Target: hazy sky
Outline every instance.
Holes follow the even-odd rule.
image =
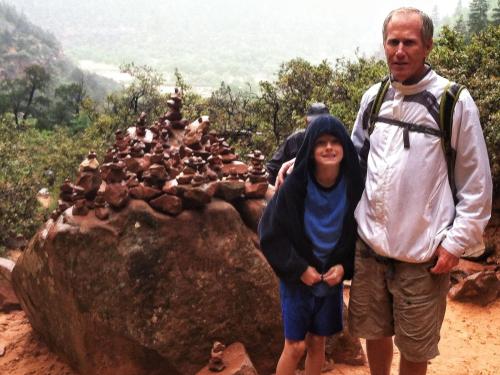
[[[326,0],[110,0],[6,0],[24,12],[31,21],[52,32],[60,40],[66,53],[78,61],[89,60],[93,63],[109,63],[114,65],[131,61],[155,65],[157,60],[160,69],[173,70],[172,65],[183,69],[183,64],[196,65],[200,71],[208,71],[221,62],[234,62],[233,66],[223,67],[227,72],[220,78],[230,82],[229,71],[234,76],[242,75],[250,70],[249,60],[260,67],[264,75],[276,70],[281,62],[299,56],[316,63],[324,59],[332,61],[340,57],[352,58],[357,50],[366,55],[380,54],[382,49],[381,26],[385,17],[390,10],[403,6],[416,6],[431,15],[436,6],[440,18],[453,15],[459,0],[425,0],[413,1],[395,0],[373,1],[349,0],[344,1]],[[95,56],[88,56],[100,44],[102,48]],[[461,0],[462,6],[468,6],[470,0]],[[266,78],[253,72],[254,79]],[[134,39],[139,34],[142,39]]]

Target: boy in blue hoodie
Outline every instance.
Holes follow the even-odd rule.
[[[292,375],[306,350],[306,373],[319,375],[325,358],[325,338],[342,330],[342,315],[343,303],[342,280],[352,278],[356,229],[353,212],[363,190],[363,182],[356,152],[344,125],[334,117],[326,115],[319,117],[311,123],[306,132],[304,141],[297,155],[293,172],[288,176],[283,185],[268,204],[259,225],[260,244],[264,255],[280,280],[280,294],[285,337],[284,348],[277,366],[276,375]]]

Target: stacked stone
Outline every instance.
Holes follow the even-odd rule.
[[[56,219],[62,213],[73,205],[73,185],[68,177],[60,187],[60,192],[58,201],[58,205],[57,209],[52,212],[51,217],[52,219]]]
[[[266,193],[268,188],[268,184],[267,180],[268,176],[264,166],[264,157],[259,150],[255,150],[253,153],[248,155],[250,159],[252,165],[249,169],[249,174],[248,179],[245,185],[245,196],[249,198],[263,198]]]
[[[165,114],[162,119],[166,124],[167,128],[179,129],[183,129],[187,126],[188,122],[183,117],[181,112],[182,104],[182,95],[180,91],[175,87],[175,91],[167,102],[167,105],[169,109]]]
[[[103,158],[103,164],[99,165],[96,153],[92,150],[81,164],[75,185],[68,180],[62,185],[58,209],[51,215],[55,220],[63,211],[72,206],[72,214],[83,216],[88,214],[89,210],[95,210],[95,217],[105,221],[113,210],[119,210],[125,206],[130,198],[144,200],[158,211],[172,215],[177,215],[184,209],[203,207],[215,196],[230,201],[240,198],[262,198],[267,188],[267,177],[263,164],[263,156],[258,150],[250,155],[251,167],[240,161],[233,147],[211,130],[208,116],[202,116],[188,125],[180,112],[182,105],[181,93],[177,89],[168,102],[169,111],[148,129],[146,113],[141,114],[133,127],[115,132],[115,142]]]

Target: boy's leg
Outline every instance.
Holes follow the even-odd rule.
[[[278,362],[276,371],[276,375],[294,375],[299,362],[305,352],[306,346],[306,341],[296,341],[285,339],[285,343],[283,351]]]
[[[311,333],[307,333],[306,342],[307,354],[305,364],[305,375],[319,375],[325,360],[325,336],[319,336]]]

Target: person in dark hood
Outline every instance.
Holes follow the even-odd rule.
[[[280,293],[285,336],[284,348],[277,366],[276,375],[292,374],[307,348],[306,373],[319,374],[324,360],[325,337],[342,330],[342,313],[343,303],[342,280],[352,278],[356,232],[354,210],[363,190],[363,180],[356,151],[344,126],[339,120],[329,115],[323,115],[314,120],[306,130],[305,137],[296,157],[295,168],[268,204],[259,223],[259,233],[262,252],[280,280]]]

